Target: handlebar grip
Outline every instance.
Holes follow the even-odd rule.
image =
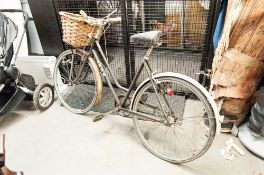
[[[122,21],[122,18],[120,17],[117,17],[113,18],[109,18],[109,21],[112,23],[118,23]]]

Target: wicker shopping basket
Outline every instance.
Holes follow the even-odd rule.
[[[63,41],[68,44],[72,45],[73,47],[78,48],[88,46],[92,44],[92,37],[90,36],[94,36],[96,33],[98,29],[98,26],[89,24],[86,21],[86,16],[83,15],[66,12],[61,11],[59,13],[61,17],[62,28],[63,32]]]

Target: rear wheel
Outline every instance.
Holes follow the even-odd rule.
[[[67,50],[60,55],[56,62],[54,69],[54,79],[55,89],[60,100],[63,105],[69,110],[74,113],[82,114],[88,112],[94,105],[96,101],[97,93],[96,87],[97,85],[97,81],[94,72],[99,70],[94,70],[94,67],[90,64],[92,63],[87,60],[87,56],[80,52],[74,49],[75,50]]]
[[[158,120],[156,121],[140,117],[139,115],[133,115],[134,124],[139,137],[144,146],[152,153],[160,158],[173,163],[183,163],[191,161],[203,155],[211,145],[215,135],[216,129],[216,120],[210,103],[207,99],[205,94],[196,86],[189,81],[175,76],[166,76],[155,78],[157,95],[150,81],[147,81],[136,93],[132,101],[131,110],[152,116]],[[158,98],[160,99],[160,103],[158,102]]]

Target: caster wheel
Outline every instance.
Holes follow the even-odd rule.
[[[39,110],[40,111],[44,111],[46,110],[53,104],[54,100],[54,92],[53,88],[50,84],[46,83],[45,83],[38,85],[35,90],[33,96],[33,101],[35,108]]]

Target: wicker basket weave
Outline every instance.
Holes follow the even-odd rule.
[[[73,47],[78,48],[88,46],[92,44],[92,37],[90,36],[94,36],[96,33],[98,29],[98,26],[92,25],[84,21],[86,21],[86,17],[82,15],[78,14],[75,14],[67,12],[59,12],[61,19],[63,34],[63,41],[68,44],[72,45]]]

